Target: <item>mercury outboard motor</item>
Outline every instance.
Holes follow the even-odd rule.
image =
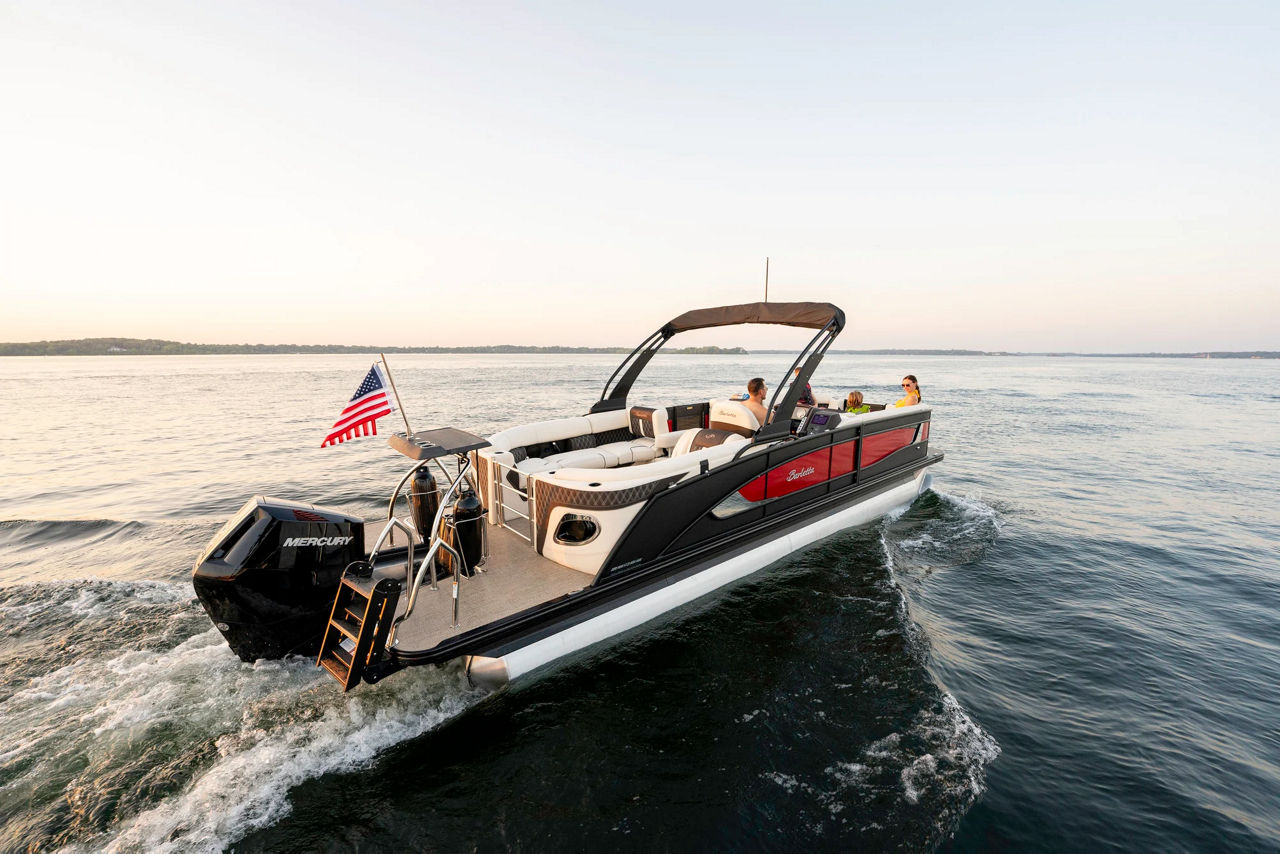
[[[364,525],[361,519],[336,509],[258,496],[250,499],[212,539],[195,565],[192,582],[199,600],[234,652],[244,661],[279,658],[291,654],[313,655],[317,654],[345,567],[364,558]]]

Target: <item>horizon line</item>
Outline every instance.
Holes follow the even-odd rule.
[[[629,354],[633,348],[620,346],[528,345],[507,344],[444,346],[383,346],[328,344],[200,344],[160,339],[101,337],[0,343],[0,356],[249,355],[375,354],[385,352],[404,354],[508,354],[512,353],[577,354]],[[1115,352],[978,350],[966,348],[872,348],[868,349],[831,349],[828,354],[864,355],[1107,357],[1280,359],[1280,351],[1258,350],[1224,351],[1214,350]],[[695,355],[766,355],[789,354],[796,350],[772,348],[752,350],[739,346],[725,347],[713,346],[672,347],[667,352]]]

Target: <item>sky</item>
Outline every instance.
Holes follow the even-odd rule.
[[[0,0],[0,341],[122,336],[213,343],[630,346],[687,308],[761,300],[768,256],[771,300],[832,301],[850,322],[835,347],[1100,352],[1280,349],[1280,3],[431,3],[61,2]],[[795,343],[784,329],[725,330],[695,342],[758,347]]]

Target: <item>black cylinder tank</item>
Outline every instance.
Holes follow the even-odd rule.
[[[234,652],[244,661],[279,658],[289,654],[314,655],[318,650],[345,566],[364,557],[364,524],[359,518],[334,509],[258,496],[249,500],[212,539],[195,565],[192,582],[199,600]]]
[[[425,543],[430,541],[433,523],[440,503],[436,480],[428,468],[424,466],[417,470],[412,480],[409,495],[409,501],[414,525]]]
[[[483,520],[484,510],[482,502],[473,491],[466,491],[454,502],[453,517],[454,525],[457,533],[455,545],[462,554],[466,565],[466,575],[473,575],[476,568],[483,559]]]

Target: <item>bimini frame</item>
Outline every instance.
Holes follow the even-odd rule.
[[[845,326],[844,312],[833,304],[808,302],[786,303],[757,302],[738,305],[693,310],[680,315],[646,338],[617,368],[606,383],[600,399],[590,408],[592,413],[611,411],[627,408],[627,397],[635,381],[656,353],[676,334],[695,329],[746,324],[769,324],[818,329],[817,333],[795,359],[784,378],[776,386],[767,411],[776,414],[755,435],[754,441],[769,440],[787,435],[790,430],[790,417],[803,390],[831,344]],[[780,411],[786,417],[776,417]]]

